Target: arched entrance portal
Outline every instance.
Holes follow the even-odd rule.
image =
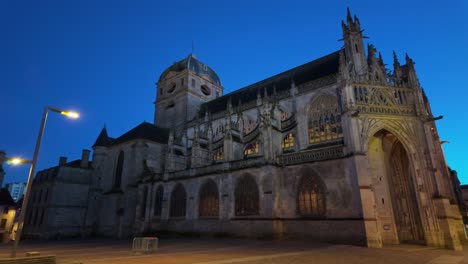
[[[381,130],[372,137],[369,143],[368,159],[369,161],[369,169],[372,179],[372,183],[376,200],[376,212],[384,244],[395,244],[403,242],[424,243],[424,234],[419,213],[414,180],[414,170],[406,150],[400,140],[393,134],[385,130]]]

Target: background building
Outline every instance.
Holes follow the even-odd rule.
[[[17,209],[17,205],[6,188],[0,188],[0,213],[1,215],[0,220],[0,236],[3,244],[4,243],[8,242],[14,238],[14,232],[13,228],[15,225],[16,215]]]
[[[25,182],[15,182],[13,183],[9,183],[5,184],[5,188],[7,188],[14,201],[16,202],[23,196],[25,192],[26,184]]]
[[[67,236],[80,236],[86,215],[88,198],[91,176],[91,164],[89,161],[89,150],[83,150],[81,159],[68,162],[66,157],[60,157],[58,166],[40,171],[35,176],[31,190],[24,224],[24,236],[29,237],[49,238]]]

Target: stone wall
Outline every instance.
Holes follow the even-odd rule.
[[[349,158],[338,159],[283,167],[268,165],[255,168],[242,169],[235,171],[181,179],[175,179],[163,182],[146,183],[152,191],[147,198],[147,205],[151,207],[155,188],[162,184],[164,188],[163,208],[161,217],[154,217],[152,208],[147,209],[146,218],[137,218],[135,226],[147,226],[140,230],[165,231],[213,234],[227,234],[235,236],[288,238],[289,237],[312,238],[323,241],[348,241],[359,244],[365,238],[359,194],[356,181],[352,171],[347,169],[353,161]],[[299,215],[297,208],[297,189],[300,178],[310,173],[324,181],[326,196],[326,216],[321,219],[308,219]],[[258,215],[243,217],[235,216],[235,197],[234,193],[237,180],[244,175],[251,175],[258,185],[260,210]],[[219,215],[217,219],[198,217],[200,188],[207,179],[213,180],[217,185],[219,193]],[[169,213],[171,193],[174,187],[179,183],[183,184],[187,194],[186,218],[170,218]],[[137,211],[142,209],[137,206]]]

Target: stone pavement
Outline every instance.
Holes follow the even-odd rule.
[[[354,246],[317,243],[306,241],[273,241],[233,239],[184,238],[180,239],[163,239],[158,242],[160,246],[157,252],[152,254],[136,254],[131,251],[132,240],[124,240],[92,239],[85,240],[43,241],[25,241],[20,244],[18,256],[24,256],[25,252],[37,251],[44,255],[52,254],[57,255],[57,264],[64,264],[81,263],[85,264],[110,263],[122,264],[139,263],[186,264],[190,263],[203,264],[275,264],[284,263],[288,264],[305,263],[321,264],[356,263],[377,263],[386,264],[405,263],[450,264],[463,263],[468,264],[468,244],[464,245],[464,251],[456,251],[413,245],[403,245],[387,247],[380,249],[372,249]],[[8,256],[12,245],[0,245],[0,257]]]

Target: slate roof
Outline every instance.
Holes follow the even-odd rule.
[[[179,72],[184,71],[182,70],[188,69],[194,72],[199,75],[201,75],[205,74],[209,76],[213,79],[213,81],[219,85],[221,85],[220,79],[216,73],[215,71],[205,64],[201,62],[196,58],[194,54],[189,54],[188,57],[178,62],[176,62],[171,66],[164,71],[160,76],[159,81],[163,80],[167,75],[170,71]]]
[[[81,159],[79,159],[69,162],[68,162],[63,166],[67,167],[76,168],[81,168]],[[92,166],[92,162],[90,161],[88,161],[88,168],[91,168]]]
[[[135,139],[144,139],[164,144],[167,144],[169,136],[169,129],[159,127],[147,122],[144,122],[127,132],[121,136],[115,139],[112,143],[112,145],[116,145],[122,143]]]
[[[104,127],[101,131],[98,137],[93,145],[93,147],[98,146],[102,146],[106,147],[111,146],[113,142],[115,139],[108,136],[106,128]]]
[[[0,205],[4,205],[11,206],[17,205],[16,204],[11,196],[11,195],[7,188],[1,188],[0,191]]]
[[[226,109],[229,98],[231,98],[231,103],[234,108],[239,104],[239,100],[243,103],[245,103],[256,100],[259,89],[261,89],[260,93],[263,97],[263,89],[267,89],[268,95],[273,95],[274,86],[277,93],[290,89],[292,80],[298,86],[307,82],[339,72],[339,51],[336,51],[318,59],[281,73],[261,81],[222,96],[218,98],[202,104],[199,114],[204,116],[206,109],[209,112],[214,113],[222,111]]]

